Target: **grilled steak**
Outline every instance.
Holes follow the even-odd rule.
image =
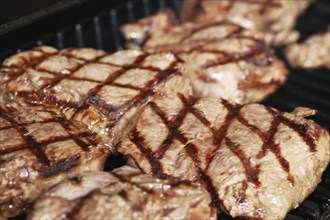
[[[161,180],[142,173],[138,170],[126,166],[115,170],[110,173],[104,172],[85,172],[78,176],[65,181],[53,188],[36,201],[31,212],[28,216],[28,219],[216,219],[216,209],[210,206],[211,200],[207,192],[201,188],[187,183],[174,180]]]
[[[310,194],[320,181],[322,173],[326,168],[330,159],[330,142],[328,132],[312,121],[303,118],[312,115],[315,111],[305,108],[297,108],[293,113],[282,113],[275,109],[256,104],[240,105],[224,100],[212,98],[186,98],[179,94],[171,102],[169,98],[166,103],[156,98],[145,107],[140,114],[136,125],[132,130],[128,137],[117,145],[119,152],[129,157],[130,164],[138,167],[146,172],[162,178],[175,177],[195,182],[199,181],[210,193],[215,204],[226,209],[231,216],[235,217],[242,216],[252,218],[277,219],[283,219],[289,210],[298,206],[306,196]]]
[[[278,1],[264,0],[242,0],[238,1],[232,0],[227,1],[217,0],[185,0],[181,9],[181,19],[184,21],[211,22],[223,20],[228,20],[240,25],[245,28],[252,30],[262,31],[265,35],[267,44],[275,46],[281,45],[293,42],[297,40],[299,36],[299,32],[293,30],[298,17],[306,8],[309,5],[308,0],[294,0],[290,1],[282,0]]]
[[[325,68],[330,69],[330,25],[327,31],[323,33],[319,33],[311,36],[304,42],[300,44],[296,43],[288,45],[285,51],[286,58],[291,66],[294,67],[310,69],[317,68]]]
[[[90,132],[82,123],[75,121],[69,121],[51,111],[35,110],[23,107],[16,109],[12,105],[1,102],[0,105],[0,218],[11,217],[26,211],[32,201],[38,197],[43,192],[67,177],[88,170],[102,170],[104,162],[109,153],[105,148],[99,137],[94,133]]]
[[[248,31],[235,24],[228,22],[219,22],[205,25],[196,23],[187,23],[177,26],[173,26],[170,21],[172,16],[168,10],[164,10],[153,16],[123,26],[122,31],[126,39],[130,42],[129,45],[139,42],[143,42],[143,50],[150,52],[170,52],[175,54],[184,61],[187,74],[191,79],[194,90],[196,96],[209,96],[225,98],[240,103],[247,103],[260,101],[276,90],[286,80],[287,72],[285,65],[271,52],[265,47],[261,33]],[[154,30],[158,23],[165,24],[169,24],[168,28]]]
[[[4,83],[6,91],[35,106],[39,106],[43,109],[50,109],[62,113],[69,119],[73,119],[83,122],[93,131],[100,135],[111,151],[119,138],[125,134],[134,123],[134,118],[139,108],[147,101],[151,99],[156,92],[165,93],[179,91],[183,93],[191,94],[191,88],[189,80],[181,74],[181,63],[170,53],[149,54],[132,50],[122,51],[112,54],[107,54],[102,51],[91,49],[67,49],[60,51],[50,47],[43,46],[13,56],[5,60],[0,71],[0,82]]]

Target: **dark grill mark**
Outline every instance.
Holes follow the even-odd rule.
[[[5,111],[0,107],[0,116],[5,119],[9,122],[11,123],[12,127],[16,129],[19,133],[22,138],[25,142],[26,143],[26,147],[30,150],[31,153],[35,155],[39,162],[40,162],[45,165],[50,166],[50,162],[46,155],[41,148],[40,144],[31,136],[26,134],[28,133],[28,131],[25,127],[19,126],[16,125],[16,121],[8,115],[7,115]]]
[[[87,137],[93,136],[93,134],[85,133],[79,134],[77,135],[72,131],[71,126],[75,126],[70,121],[63,119],[58,121],[60,124],[64,129],[64,130],[68,132],[69,136],[69,138],[73,140],[82,150],[87,151],[89,146],[92,144],[90,143],[85,143],[81,138],[82,134],[83,135]]]
[[[278,129],[278,126],[282,123],[297,132],[310,147],[311,152],[316,151],[316,147],[313,138],[308,133],[308,125],[300,125],[283,116],[282,113],[267,107],[264,108],[274,117],[269,128],[266,132],[261,131],[257,126],[251,124],[242,116],[240,112],[243,106],[238,104],[233,104],[225,100],[221,100],[221,104],[226,108],[228,112],[222,125],[219,129],[215,129],[211,123],[205,118],[201,112],[194,108],[199,99],[191,97],[186,98],[181,94],[177,94],[184,106],[176,115],[172,120],[169,120],[164,112],[153,102],[149,103],[150,108],[157,114],[168,129],[168,135],[160,145],[157,150],[153,152],[149,149],[143,149],[140,145],[146,142],[143,138],[139,140],[138,132],[136,128],[132,134],[135,139],[131,137],[131,141],[137,145],[143,155],[147,156],[152,168],[152,173],[157,176],[157,170],[161,170],[161,165],[159,161],[169,148],[170,144],[176,139],[186,146],[184,148],[189,156],[194,162],[195,168],[198,175],[198,179],[211,194],[214,205],[221,207],[222,202],[213,183],[211,178],[207,174],[209,166],[215,155],[216,150],[225,146],[239,158],[245,170],[247,181],[258,187],[261,185],[259,179],[260,165],[252,166],[250,160],[240,146],[227,137],[228,130],[233,121],[236,120],[256,134],[263,142],[260,152],[256,155],[259,160],[266,155],[267,151],[271,151],[276,157],[281,167],[288,175],[287,180],[294,186],[294,177],[290,173],[290,168],[289,163],[281,154],[281,150],[278,144],[276,144],[274,139]],[[212,153],[211,158],[207,158],[206,167],[203,171],[201,162],[198,153],[198,147],[191,143],[189,141],[179,129],[187,113],[191,113],[206,127],[210,130],[213,135],[213,143],[217,147]],[[244,201],[245,197],[244,193],[248,187],[246,180],[243,184],[243,190],[240,195],[240,200]]]
[[[213,23],[196,29],[192,31],[192,33],[197,34],[198,32],[211,27],[224,24],[229,24],[233,25],[238,28],[222,38],[215,38],[199,39],[188,41],[191,37],[191,32],[189,32],[177,43],[166,44],[160,44],[154,48],[149,48],[156,51],[169,52],[177,55],[184,54],[188,54],[193,52],[204,53],[211,53],[227,55],[226,51],[221,51],[216,49],[212,50],[213,49],[204,49],[205,46],[212,43],[219,43],[230,38],[235,37],[235,40],[249,39],[256,42],[259,46],[260,40],[247,36],[240,36],[240,33],[245,29],[230,22],[222,21],[221,22]],[[189,49],[181,48],[181,45],[189,45],[190,47]],[[236,54],[228,54],[228,56],[236,57],[237,60],[239,56]],[[243,57],[239,59],[243,59]]]
[[[218,191],[217,190],[213,183],[212,179],[207,175],[205,171],[202,169],[197,150],[195,145],[191,144],[188,144],[185,148],[186,151],[192,160],[194,161],[195,167],[199,175],[198,174],[198,179],[208,191],[210,193],[212,200],[214,206],[216,206],[220,207],[223,203],[223,202],[219,197]]]
[[[230,150],[232,152],[239,158],[241,162],[244,167],[246,175],[248,181],[256,185],[256,186],[260,186],[261,184],[259,181],[258,176],[260,172],[260,170],[258,167],[254,168],[251,164],[249,158],[248,159],[244,152],[245,151],[240,150],[239,145],[232,142],[229,138],[225,137],[225,140],[226,144]]]
[[[7,150],[0,150],[0,154],[6,154],[22,150],[27,149],[33,154],[42,165],[39,171],[43,173],[47,177],[48,177],[62,171],[66,171],[70,169],[76,162],[81,157],[78,154],[57,163],[51,161],[43,150],[44,146],[55,143],[71,140],[75,142],[83,151],[88,151],[90,146],[95,146],[99,144],[99,140],[96,136],[96,134],[88,131],[83,131],[78,133],[74,133],[73,129],[77,126],[72,121],[68,121],[63,118],[55,116],[55,114],[53,118],[48,118],[43,121],[32,122],[26,123],[17,123],[14,118],[18,116],[17,115],[0,107],[0,117],[3,118],[11,124],[8,129],[13,128],[17,131],[24,142]],[[55,122],[59,123],[68,134],[64,135],[56,136],[51,136],[46,140],[38,142],[30,135],[28,135],[28,131],[25,126],[33,124],[39,124],[41,130],[44,123]]]
[[[46,177],[49,177],[53,175],[57,174],[61,172],[70,170],[75,164],[78,161],[80,157],[80,155],[75,155],[67,159],[63,160],[59,162],[55,165],[47,167],[42,167],[38,170]]]
[[[243,59],[255,66],[267,66],[272,62],[269,59],[269,57],[255,60],[248,59],[255,55],[258,55],[265,51],[263,44],[260,40],[253,37],[245,36],[240,36],[240,35],[244,29],[238,25],[225,20],[208,24],[191,30],[187,30],[183,37],[182,37],[178,43],[166,44],[160,44],[154,48],[149,48],[158,51],[165,51],[173,53],[178,55],[183,54],[188,54],[193,52],[204,53],[210,53],[217,54],[222,56],[214,60],[209,60],[200,68],[204,69],[220,65],[229,64],[227,63],[237,62]],[[250,51],[244,54],[236,53],[231,54],[225,51],[208,49],[204,49],[204,46],[210,43],[217,43],[233,37],[236,39],[249,39],[255,42],[257,45],[252,46]],[[203,44],[200,44],[201,40],[199,39],[192,39],[194,35],[213,27],[221,26],[222,25],[231,25],[237,28],[227,35],[220,39],[216,38],[212,38],[202,39]],[[233,6],[235,1],[230,1],[226,9],[228,12]],[[261,4],[267,8],[274,5],[271,3],[265,2],[267,3]],[[181,47],[182,44],[191,46],[189,50]],[[196,6],[201,4],[199,3],[194,3]]]
[[[29,51],[37,51],[41,53],[41,56],[35,57],[28,57],[28,59],[24,57],[19,58],[22,59],[23,63],[23,65],[17,65],[19,66],[14,65],[8,66],[2,65],[2,67],[11,69],[11,71],[7,72],[3,72],[10,78],[5,82],[7,83],[13,80],[14,80],[23,73],[24,73],[27,68],[34,68],[40,63],[51,56],[54,56],[58,54],[58,52],[52,53],[47,53],[37,48],[34,48]],[[1,71],[1,67],[0,69]]]
[[[218,26],[225,24],[230,24],[238,28],[223,38],[224,39],[230,38],[231,37],[238,33],[242,32],[243,28],[230,22],[226,21],[221,21],[219,22],[211,23],[200,27],[195,29],[194,29],[186,34],[177,44],[180,45],[186,43],[184,42],[200,32],[206,30],[206,29]]]
[[[151,107],[162,120],[167,127],[169,132],[168,136],[155,152],[153,152],[149,149],[145,149],[140,145],[146,141],[144,139],[138,140],[136,139],[140,138],[138,134],[136,129],[137,128],[133,129],[131,141],[136,144],[136,145],[143,155],[145,155],[149,161],[152,168],[152,174],[159,177],[165,176],[166,178],[167,175],[163,173],[161,164],[159,160],[164,154],[173,140],[175,138],[185,145],[184,148],[190,157],[194,162],[196,169],[198,173],[198,179],[210,193],[212,197],[212,200],[215,206],[221,206],[222,202],[220,199],[216,189],[211,179],[203,170],[197,153],[196,146],[191,143],[188,143],[188,139],[179,131],[179,127],[181,126],[184,119],[191,106],[195,104],[198,99],[193,97],[185,98],[182,94],[178,94],[178,96],[181,100],[183,102],[184,106],[180,111],[176,117],[171,121],[168,120],[165,114],[155,103],[151,102],[150,105]],[[159,173],[160,169],[162,171],[160,175]]]
[[[223,54],[223,57],[217,58],[219,59],[211,60],[207,61],[202,67],[204,69],[220,65],[223,65],[231,63],[237,62],[243,59],[247,59],[249,57],[260,54],[264,52],[261,46],[257,45],[255,45],[252,49],[251,47],[251,51],[248,52],[239,56],[237,55],[239,54],[231,54],[224,52],[226,51],[212,50],[204,50],[206,49],[199,50],[199,52],[204,53],[210,53],[219,54]]]
[[[222,99],[221,103],[227,110],[228,111],[224,122],[222,126],[219,129],[214,135],[215,138],[214,143],[217,144],[221,144],[222,139],[226,136],[228,129],[231,123],[239,114],[240,110],[242,106],[240,105],[234,105],[232,104],[226,100]]]
[[[150,102],[150,106],[153,110],[161,119],[168,129],[169,134],[163,142],[153,154],[154,158],[161,159],[172,143],[174,139],[175,138],[176,138],[183,143],[186,143],[188,140],[184,136],[178,129],[181,125],[187,113],[186,109],[182,111],[171,121],[169,121],[164,113],[154,102]]]
[[[140,133],[136,130],[138,129],[133,129],[130,137],[131,141],[136,144],[137,147],[141,152],[148,160],[151,165],[151,173],[156,176],[162,178],[166,178],[167,176],[167,175],[163,173],[162,165],[161,164],[157,159],[153,157],[153,155],[152,151],[148,148],[143,147],[145,143],[145,139],[138,134]]]
[[[312,136],[307,133],[309,126],[308,128],[308,124],[297,124],[287,118],[282,115],[278,116],[280,117],[281,122],[289,127],[299,134],[301,137],[309,147],[311,152],[316,152],[316,145],[315,141]]]
[[[70,118],[75,119],[80,112],[85,110],[92,106],[100,113],[107,117],[109,122],[106,129],[110,129],[117,124],[120,119],[124,116],[127,111],[134,107],[147,101],[148,97],[152,96],[155,92],[154,87],[166,79],[173,74],[180,74],[175,67],[179,61],[174,61],[164,70],[159,69],[161,68],[150,66],[142,66],[143,62],[150,54],[146,53],[138,56],[137,57],[132,64],[117,65],[99,61],[104,57],[109,55],[107,54],[101,55],[92,60],[86,60],[70,54],[70,49],[65,52],[59,52],[60,55],[84,61],[75,68],[71,69],[69,74],[63,74],[57,73],[44,69],[41,70],[55,76],[51,79],[40,89],[35,91],[29,92],[22,91],[18,92],[13,91],[17,96],[22,97],[29,103],[33,105],[47,105],[63,109],[70,108],[76,109]],[[67,79],[100,83],[86,94],[82,94],[80,100],[77,102],[68,102],[64,100],[59,100],[50,90],[64,79]],[[109,104],[104,100],[99,97],[98,92],[106,85],[111,85],[140,91],[138,95],[120,106],[113,106]],[[90,63],[101,63],[105,65],[120,67],[120,69],[113,73],[103,82],[99,82],[96,80],[76,77],[72,75],[81,68]],[[128,70],[138,68],[150,71],[157,72],[155,76],[147,82],[146,86],[142,89],[132,85],[126,85],[115,83],[116,79],[125,74]],[[87,149],[88,145],[87,144],[71,135],[71,138],[83,149]],[[38,65],[37,64],[33,66],[33,68]]]
[[[132,108],[132,107],[137,106],[147,101],[148,97],[152,96],[155,92],[155,86],[159,84],[168,78],[169,76],[177,74],[177,75],[181,74],[175,67],[177,64],[176,60],[170,64],[170,65],[167,69],[158,72],[154,79],[148,82],[140,94],[135,97],[120,107],[119,112],[123,112],[123,114],[116,114],[115,118],[110,119],[111,123],[109,123],[108,128],[111,128],[124,116],[125,112]],[[150,66],[150,70],[155,71],[155,69],[151,67]]]

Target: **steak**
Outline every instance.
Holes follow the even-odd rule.
[[[190,96],[192,90],[188,79],[181,73],[183,69],[180,61],[174,55],[167,53],[152,54],[132,50],[120,51],[113,54],[108,54],[102,51],[87,48],[77,49],[71,48],[60,51],[54,48],[42,46],[15,55],[5,60],[0,71],[0,80],[4,85],[4,89],[9,93],[37,108],[51,110],[63,114],[66,118],[81,121],[102,138],[107,147],[111,150],[121,137],[126,134],[134,123],[134,119],[138,110],[158,92],[162,93],[181,92]]]
[[[318,68],[325,68],[330,69],[330,25],[327,30],[323,33],[318,33],[311,36],[303,43],[296,43],[288,45],[285,50],[285,54],[288,61],[291,66],[297,68],[313,69]]]
[[[329,135],[327,131],[312,121],[303,118],[314,114],[315,110],[299,107],[291,113],[284,113],[272,108],[257,104],[240,105],[223,99],[185,97],[179,93],[175,98],[169,99],[166,103],[156,98],[145,106],[139,115],[137,123],[128,136],[117,145],[118,151],[127,156],[131,165],[136,166],[146,172],[158,177],[165,178],[174,177],[193,182],[200,182],[211,194],[214,204],[225,209],[232,217],[242,217],[268,219],[283,219],[288,211],[298,206],[315,188],[320,181],[322,173],[326,168],[330,159],[330,144]]]
[[[142,19],[134,23],[127,24],[122,27],[122,31],[125,37],[128,42],[128,46],[135,45],[135,47],[142,46],[144,51],[151,52],[171,52],[184,61],[184,65],[191,80],[194,90],[194,96],[208,96],[219,97],[241,103],[248,103],[261,101],[283,84],[286,79],[288,73],[284,63],[277,58],[265,45],[262,34],[255,31],[246,30],[238,25],[228,22],[217,22],[208,24],[192,23],[185,23],[181,25],[174,26],[171,21],[174,15],[168,10],[164,10],[150,17]],[[162,28],[157,30],[156,28],[160,23]]]
[[[232,0],[228,1],[216,0],[184,0],[181,10],[181,20],[186,21],[205,22],[207,23],[216,21],[227,20],[238,24],[247,29],[259,31],[265,33],[265,39],[268,45],[278,46],[294,42],[299,38],[299,32],[294,30],[293,29],[296,23],[298,17],[309,6],[309,1],[305,0],[280,1],[258,0],[242,0],[238,1]]]
[[[216,211],[214,207],[210,206],[211,200],[207,192],[203,188],[180,181],[176,180],[161,180],[142,173],[139,170],[126,166],[115,170],[110,173],[106,172],[95,171],[85,172],[77,176],[64,181],[44,194],[35,203],[32,210],[28,215],[28,219],[216,219]]]
[[[14,216],[26,211],[34,200],[43,192],[67,177],[88,170],[101,170],[107,157],[110,152],[106,150],[104,145],[96,134],[88,130],[86,126],[80,122],[67,120],[61,116],[50,111],[42,110],[35,110],[25,107],[16,108],[17,104],[13,105],[14,101],[11,103],[0,102],[0,219]],[[7,99],[0,98],[2,101]]]

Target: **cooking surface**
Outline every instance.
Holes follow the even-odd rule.
[[[44,11],[48,8],[50,8],[54,7],[54,5],[71,1],[69,0],[50,0],[46,1],[40,0],[34,0],[31,4],[31,1],[12,0],[10,1],[0,0],[0,24],[3,25],[10,23],[27,16],[31,16],[31,14],[39,13],[40,11]]]
[[[108,52],[113,52],[123,48],[123,40],[118,31],[118,27],[123,24],[148,15],[155,12],[160,8],[167,6],[171,7],[178,11],[181,0],[141,0],[121,2],[116,0],[108,1],[102,0],[92,1],[84,0],[79,3],[73,4],[65,10],[59,10],[47,6],[50,13],[48,16],[31,18],[27,17],[25,23],[19,27],[9,25],[0,27],[0,62],[18,51],[29,49],[35,46],[44,44],[56,47],[60,49],[67,47],[90,47],[102,49]],[[291,111],[298,106],[304,106],[316,109],[318,113],[310,118],[330,130],[330,76],[329,71],[324,69],[314,70],[291,69],[291,73],[286,83],[273,95],[263,102],[263,104],[277,108],[282,111]],[[287,218],[292,220],[313,219],[330,219],[330,168],[323,175],[322,181],[313,193],[296,209],[290,212]],[[313,33],[324,31],[329,23],[330,19],[330,0],[316,0],[298,21],[297,28],[301,33],[301,40],[304,40]],[[116,165],[106,163],[106,171],[124,164],[122,157],[114,157],[107,161],[116,161]],[[279,57],[284,58],[280,48],[276,50]],[[231,218],[222,214],[220,218],[229,219]]]

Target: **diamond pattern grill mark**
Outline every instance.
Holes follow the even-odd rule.
[[[191,32],[187,33],[187,35],[182,38],[178,43],[178,45],[185,43],[185,41],[189,40],[192,37],[199,32],[203,31],[204,30],[218,25],[227,24],[232,24],[234,25],[233,23],[225,21],[221,21],[219,22],[211,23],[209,24],[195,29]],[[242,27],[235,25],[237,27],[237,30],[235,30],[231,33],[226,36],[222,39],[220,41],[227,39],[237,34],[241,33],[244,29]]]
[[[16,129],[21,135],[22,139],[24,140],[26,144],[25,146],[29,149],[31,153],[33,153],[40,162],[48,166],[50,166],[50,162],[46,155],[40,147],[39,143],[37,143],[35,139],[31,136],[30,135],[26,135],[28,132],[28,130],[24,127],[16,125],[16,122],[4,112],[2,108],[0,108],[0,115],[9,122],[11,123],[12,127]]]
[[[189,156],[194,162],[197,173],[198,171],[199,180],[212,195],[212,199],[215,205],[221,206],[222,202],[219,197],[211,178],[206,174],[210,164],[214,157],[217,150],[221,147],[225,146],[239,158],[245,170],[247,181],[252,183],[257,186],[261,185],[258,177],[260,172],[260,165],[252,166],[249,159],[236,143],[227,137],[227,133],[230,125],[235,118],[237,120],[261,138],[263,142],[262,148],[257,155],[259,159],[266,155],[267,150],[272,152],[276,157],[283,170],[288,173],[288,181],[294,186],[294,178],[290,173],[289,163],[281,154],[281,150],[278,144],[274,143],[275,134],[277,133],[278,127],[282,123],[298,133],[309,147],[311,152],[317,151],[313,138],[307,133],[308,125],[300,125],[285,117],[279,112],[270,108],[264,107],[273,117],[268,132],[263,132],[257,127],[249,123],[240,113],[243,106],[238,104],[233,104],[225,100],[221,100],[221,103],[228,111],[222,126],[216,130],[212,125],[198,110],[193,107],[195,103],[199,100],[191,97],[187,99],[181,94],[178,95],[185,107],[170,121],[166,115],[153,101],[148,104],[154,112],[159,116],[168,129],[169,133],[162,143],[161,143],[156,151],[152,152],[151,149],[144,148],[145,139],[140,136],[136,127],[133,131],[131,141],[136,144],[143,155],[147,156],[150,163],[153,175],[160,176],[167,176],[163,172],[160,160],[169,148],[175,138],[185,145],[184,148]],[[193,114],[196,118],[210,130],[213,135],[214,139],[213,143],[217,146],[213,153],[211,158],[206,163],[206,168],[203,170],[201,166],[201,162],[199,158],[197,147],[189,141],[179,129],[184,119],[188,112]],[[220,145],[224,141],[225,145]]]
[[[47,53],[42,50],[41,50],[38,48],[32,48],[34,49],[30,49],[30,51],[36,51],[41,53],[42,54],[40,57],[27,59],[23,57],[22,58],[24,63],[24,67],[22,69],[22,66],[18,66],[14,65],[8,66],[3,65],[2,67],[11,69],[12,70],[3,74],[5,74],[9,76],[9,79],[5,81],[8,83],[14,80],[18,77],[25,72],[26,68],[34,68],[40,63],[50,57],[58,54],[58,52],[52,53]]]
[[[151,96],[155,93],[154,88],[154,86],[162,82],[167,79],[168,76],[176,74],[181,74],[178,70],[174,68],[177,64],[177,61],[173,61],[168,67],[168,68],[164,70],[160,70],[153,68],[148,69],[153,71],[158,70],[158,72],[156,76],[153,80],[151,80],[146,84],[145,88],[143,88],[141,93],[133,99],[129,101],[122,106],[120,110],[121,112],[125,112],[132,108],[133,107],[143,103],[144,102],[146,102],[146,99]],[[109,123],[108,128],[112,128],[124,115],[125,114],[121,114],[116,116],[116,118],[112,119],[111,118],[111,123]]]
[[[77,135],[75,134],[74,133],[71,128],[69,127],[73,125],[70,121],[64,120],[58,120],[58,121],[63,128],[67,131],[69,135],[68,138],[71,138],[82,150],[87,151],[89,146],[94,144],[90,142],[92,141],[88,141],[88,143],[85,143],[80,137],[84,136],[89,137],[93,136],[96,134],[91,134],[87,132],[84,132]]]
[[[194,52],[201,53],[208,53],[217,54],[222,56],[214,60],[210,60],[203,64],[200,68],[205,69],[227,64],[234,63],[241,69],[239,61],[244,60],[249,63],[255,66],[259,66],[259,64],[249,60],[249,58],[265,53],[266,56],[273,56],[266,51],[258,39],[252,37],[246,36],[238,36],[244,30],[240,27],[236,30],[221,39],[207,39],[207,43],[218,43],[235,36],[235,39],[249,39],[256,42],[257,44],[251,47],[251,51],[243,54],[229,53],[225,51],[214,49],[208,49],[204,48],[205,44],[194,46],[187,50],[178,49],[182,43],[184,45],[184,41],[189,39],[192,35],[210,27],[215,26],[220,24],[233,23],[227,22],[218,22],[197,29],[183,37],[183,38],[180,42],[175,45],[179,46],[173,48],[174,44],[165,44],[160,46],[160,50],[170,52],[175,54],[179,57],[184,54],[189,54]],[[272,80],[266,83],[258,82],[253,87],[262,88],[268,88],[272,86],[277,86],[282,84],[281,80]],[[270,65],[270,62],[263,64],[262,66]],[[188,43],[192,44],[194,41]],[[240,42],[238,43],[242,44],[241,40]],[[165,50],[161,48],[165,47]],[[171,47],[167,49],[166,47]]]
[[[153,153],[149,148],[145,148],[144,146],[145,140],[144,138],[140,136],[139,131],[135,128],[134,128],[131,133],[132,134],[130,138],[133,143],[135,143],[135,144],[141,153],[146,156],[147,159],[151,165],[151,171],[153,175],[155,175],[160,178],[166,178],[168,177],[163,171],[161,164],[157,158],[153,157]]]
[[[43,92],[44,89],[49,89],[53,87],[59,83],[64,79],[72,79],[80,81],[84,81],[95,82],[95,80],[88,79],[76,77],[72,76],[74,73],[86,65],[90,63],[94,63],[108,55],[109,54],[104,54],[97,57],[91,60],[88,60],[78,57],[69,54],[70,50],[69,48],[65,53],[61,54],[69,58],[73,58],[78,60],[85,61],[79,65],[75,68],[70,70],[70,74],[62,74],[56,73],[44,68],[38,68],[34,70],[46,72],[56,77],[49,83],[43,86],[39,91],[30,93],[22,92],[18,92],[18,96],[28,97],[33,100],[41,100],[62,106],[71,107],[76,107],[80,104],[74,104],[70,103],[62,102],[51,96]],[[115,77],[111,78],[112,73],[105,82],[95,88],[92,92],[97,92],[105,85],[111,85],[111,82],[115,80]],[[116,77],[124,73],[119,71],[116,73]],[[44,60],[41,61],[32,67],[34,68]],[[111,66],[114,66],[108,63],[102,63]],[[89,97],[88,95],[83,102],[85,102]],[[122,87],[126,87],[123,84]],[[58,54],[53,54],[54,56]]]
[[[180,73],[174,68],[177,64],[177,61],[173,61],[166,70],[161,70],[160,68],[151,66],[140,66],[150,54],[145,53],[137,57],[131,65],[122,65],[122,66],[99,61],[108,54],[101,55],[92,60],[86,60],[70,54],[70,48],[65,52],[61,53],[61,55],[84,61],[83,63],[79,65],[68,74],[59,75],[58,73],[54,73],[45,69],[41,70],[57,76],[40,90],[36,92],[17,92],[18,96],[26,97],[33,104],[36,102],[54,105],[63,107],[76,108],[75,112],[70,118],[74,118],[81,110],[86,109],[92,104],[102,108],[109,112],[116,110],[124,112],[124,114],[120,114],[112,117],[111,114],[109,118],[110,122],[107,128],[111,128],[124,116],[126,111],[130,109],[134,106],[144,103],[146,98],[154,94],[153,86],[160,83],[170,75]],[[72,79],[81,81],[96,82],[93,80],[76,77],[72,75],[88,63],[100,63],[111,66],[116,66],[122,68],[114,73],[110,74],[106,80],[98,85],[89,91],[87,95],[78,103],[71,103],[59,100],[53,95],[48,94],[44,90],[48,90],[58,84],[62,79]],[[118,108],[107,104],[105,101],[99,98],[97,94],[105,85],[110,85],[135,90],[141,92],[133,99],[128,101]],[[114,81],[124,74],[129,70],[134,68],[139,68],[157,72],[156,77],[148,82],[146,86],[142,89],[131,85],[123,85]]]
[[[84,104],[80,107],[77,110],[72,117],[73,119],[79,112],[79,111],[87,108],[92,104],[96,104],[96,105],[104,107],[109,112],[115,110],[114,108],[98,97],[97,93],[106,85],[113,85],[115,80],[119,78],[121,76],[126,73],[126,71],[143,62],[144,60],[148,55],[149,54],[144,54],[137,57],[131,66],[127,67],[123,67],[114,73],[110,74],[106,80],[105,81],[105,82],[97,86],[88,93],[86,97],[83,101]],[[129,86],[122,85],[121,87],[125,88],[129,88]],[[104,57],[105,56],[103,56],[96,60],[98,60]],[[110,65],[112,64],[108,64],[106,65]]]
[[[84,62],[76,67],[76,68],[69,70],[70,72],[69,77],[65,74],[62,74],[54,73],[47,69],[35,69],[38,70],[43,71],[57,76],[51,83],[47,84],[40,89],[42,90],[47,88],[48,89],[49,89],[53,87],[59,83],[64,79],[66,78],[71,78],[73,73],[77,71],[83,67],[87,64],[88,64],[103,58],[103,57],[107,55],[108,54],[103,54],[105,55],[98,56],[92,60],[90,61],[85,61],[84,59]],[[71,56],[68,58],[75,58],[77,57]],[[66,55],[65,53],[62,55]],[[81,58],[77,58],[80,59],[81,61]]]
[[[4,110],[0,106],[0,116],[5,119],[11,124],[9,128],[13,128],[19,132],[20,136],[24,141],[26,143],[15,146],[10,149],[6,150],[1,150],[0,154],[6,154],[22,150],[27,149],[37,158],[40,163],[47,166],[51,166],[51,162],[44,151],[43,152],[43,147],[49,144],[54,143],[61,142],[69,140],[73,140],[76,144],[78,146],[84,151],[89,150],[89,145],[98,145],[97,141],[91,140],[88,138],[94,138],[96,134],[84,131],[77,134],[74,134],[71,128],[73,126],[72,122],[68,121],[63,118],[58,117],[39,122],[21,123],[17,123],[12,117],[10,113]],[[29,135],[27,130],[25,126],[31,125],[35,123],[40,124],[50,123],[48,122],[56,122],[60,124],[68,134],[67,136],[63,136],[63,135],[52,137],[48,139],[37,142],[32,135]],[[60,162],[57,167],[53,169],[57,169],[61,166]],[[88,142],[87,144],[83,139],[84,137]],[[75,160],[79,158],[73,159]]]
[[[237,63],[238,61],[246,59],[255,55],[258,55],[264,52],[264,50],[260,45],[253,47],[251,51],[245,54],[240,55],[242,56],[237,56],[237,54],[231,54],[224,51],[218,50],[210,50],[202,49],[197,51],[201,53],[206,53],[223,54],[225,58],[221,58],[214,61],[208,62],[207,62],[201,67],[204,68],[204,69],[214,67],[219,65],[223,65],[231,63]]]
[[[165,178],[167,175],[163,173],[161,164],[159,160],[164,154],[166,150],[168,150],[170,144],[173,140],[175,138],[185,145],[184,148],[188,154],[194,162],[196,169],[198,173],[198,177],[207,190],[211,193],[212,201],[217,205],[221,205],[222,203],[210,177],[203,171],[201,167],[201,163],[199,159],[197,150],[195,145],[191,143],[188,143],[188,139],[178,129],[181,125],[183,120],[188,112],[188,108],[190,108],[198,99],[191,97],[187,100],[185,98],[182,94],[178,94],[179,98],[183,101],[184,107],[177,116],[171,121],[168,120],[165,115],[161,110],[156,104],[152,102],[151,107],[155,112],[162,120],[168,129],[169,133],[167,137],[158,149],[157,151],[153,152],[149,149],[142,148],[143,143],[145,142],[144,138],[139,137],[136,127],[133,131],[131,141],[136,144],[141,152],[146,155],[151,165],[152,174],[162,178]]]
[[[164,156],[164,153],[168,150],[174,139],[174,138],[178,139],[181,143],[187,143],[188,139],[183,135],[181,131],[178,130],[182,123],[185,117],[188,112],[187,109],[182,110],[175,118],[170,121],[168,120],[166,116],[158,106],[153,102],[151,102],[150,105],[153,110],[161,119],[166,126],[167,126],[169,134],[163,142],[158,148],[158,150],[153,153],[153,157],[160,159]]]

